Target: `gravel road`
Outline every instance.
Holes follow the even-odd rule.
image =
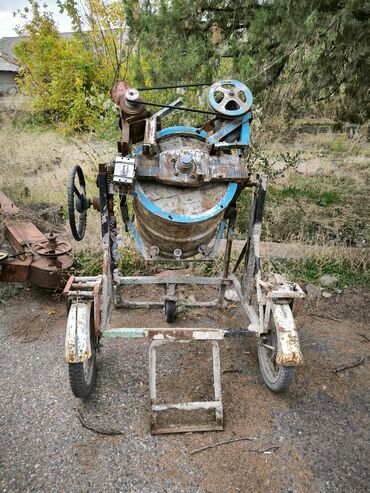
[[[369,438],[368,405],[369,391],[369,342],[357,333],[369,335],[369,294],[346,292],[314,306],[307,303],[298,319],[305,365],[297,371],[295,381],[287,395],[273,395],[262,383],[257,364],[254,337],[224,341],[221,345],[222,382],[225,413],[225,428],[224,432],[154,436],[149,435],[148,369],[148,344],[136,341],[106,341],[101,355],[97,384],[91,396],[82,402],[74,398],[69,388],[66,365],[63,359],[65,316],[64,302],[33,287],[0,304],[1,333],[2,337],[0,433],[0,488],[2,492],[78,492],[90,489],[96,492],[241,493],[359,493],[369,490]],[[204,347],[193,344],[185,351],[181,347],[160,355],[161,389],[177,397],[193,392],[192,396],[205,397],[210,386],[209,355]],[[235,328],[242,324],[238,307],[223,311],[184,313],[178,325],[225,324],[227,318]],[[121,325],[164,325],[161,311],[117,312]],[[194,454],[190,453],[201,446],[240,437],[248,437],[253,439],[216,447]],[[365,355],[365,362],[357,367],[333,374],[330,369],[352,362]],[[87,426],[108,432],[122,432],[115,436],[104,436],[84,428],[79,419],[79,412]],[[277,447],[265,452],[257,452],[271,446]]]

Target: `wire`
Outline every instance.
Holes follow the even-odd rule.
[[[301,43],[296,44],[296,46],[292,49],[287,52],[276,59],[270,64],[262,70],[251,77],[243,81],[243,83],[245,83],[256,78],[260,75],[268,70],[273,66],[277,64],[279,61],[295,52],[296,51],[302,46],[306,43],[310,36],[306,36]],[[323,35],[334,23],[334,22],[339,15],[339,12],[324,29],[318,33],[317,32],[317,37],[319,37]]]
[[[192,87],[209,86],[213,84],[211,83],[200,83],[198,84],[180,84],[176,85],[160,86],[147,87],[137,88],[138,91],[142,91],[161,90],[169,89],[182,88]]]
[[[299,45],[298,45],[288,52],[284,54],[276,59],[269,65],[259,72],[257,73],[253,76],[243,81],[243,83],[245,83],[256,78],[263,73],[267,71],[273,66],[279,62],[279,61],[293,53],[299,48]]]
[[[219,117],[222,116],[222,118],[230,118],[219,113],[201,110],[200,110],[178,106],[174,107],[173,105],[167,105],[156,103],[149,102],[145,101],[140,101],[140,104],[157,107],[165,108],[169,108],[183,111],[187,112],[191,112],[203,114],[214,115]]]

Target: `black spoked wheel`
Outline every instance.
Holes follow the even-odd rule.
[[[68,200],[68,206],[69,222],[72,234],[77,241],[81,241],[85,234],[86,226],[87,210],[90,206],[90,202],[86,195],[86,188],[84,176],[81,167],[78,165],[74,165],[70,173],[67,186]],[[78,181],[76,182],[76,175]]]
[[[94,311],[92,306],[90,318],[90,332],[92,353],[89,359],[80,363],[69,363],[69,378],[72,391],[76,398],[86,398],[91,392],[95,382],[97,369],[97,339],[94,330],[94,317],[93,315]]]
[[[173,323],[176,317],[176,302],[171,300],[166,300],[165,303],[165,314],[166,322]]]
[[[276,327],[272,316],[271,315],[269,330],[266,334],[262,334],[258,341],[258,357],[261,374],[265,383],[269,389],[275,392],[283,392],[287,390],[294,376],[294,367],[283,366],[276,364],[276,357],[278,346]]]

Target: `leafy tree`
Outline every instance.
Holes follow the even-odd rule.
[[[137,42],[139,57],[134,72],[136,77],[143,82],[209,81],[219,77],[232,77],[246,80],[256,94],[265,111],[269,113],[279,111],[295,116],[307,112],[323,111],[323,102],[335,103],[335,113],[338,119],[362,122],[369,117],[369,75],[370,2],[361,0],[264,0],[145,0],[130,0],[125,3],[127,20],[133,40]]]
[[[23,69],[20,84],[25,91],[33,95],[35,108],[45,110],[51,119],[66,121],[74,130],[100,126],[101,117],[112,117],[109,94],[112,83],[122,77],[138,87],[164,84],[208,82],[231,77],[245,81],[251,88],[264,114],[280,113],[287,117],[314,114],[362,123],[369,118],[369,76],[370,0],[218,0],[58,0],[59,7],[72,18],[74,34],[70,40],[60,36],[50,13],[35,0],[29,0],[29,5],[20,15],[24,24],[18,31],[27,39],[15,49]],[[196,107],[205,106],[204,89],[186,92],[186,104]],[[150,101],[164,103],[174,99],[174,91],[150,93]],[[197,122],[197,118],[182,114],[182,119]]]
[[[60,35],[50,12],[36,0],[29,0],[29,6],[18,13],[24,24],[17,30],[24,39],[15,49],[15,53],[22,67],[19,83],[23,91],[33,96],[33,106],[36,110],[43,111],[53,121],[67,122],[68,129],[81,130],[102,126],[101,117],[105,116],[114,119],[113,106],[110,99],[109,92],[113,82],[125,76],[126,68],[125,63],[127,56],[123,39],[118,29],[123,25],[123,14],[121,2],[115,2],[106,7],[102,0],[90,0],[88,11],[80,12],[73,1],[59,2],[61,9],[66,9],[73,21],[75,32],[73,36],[67,38]],[[105,120],[105,125],[110,123]]]

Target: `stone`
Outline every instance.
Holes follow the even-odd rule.
[[[237,292],[233,289],[227,289],[225,293],[225,299],[229,300],[234,302],[239,300],[239,298]]]
[[[319,288],[311,284],[307,284],[306,287],[306,292],[308,296],[309,299],[313,300],[317,300],[320,296],[321,293]]]
[[[332,293],[325,291],[324,290],[321,294],[322,297],[328,299],[332,297],[333,295]]]
[[[336,285],[338,283],[338,279],[336,276],[330,275],[324,275],[320,277],[320,285],[326,287],[328,287]]]

